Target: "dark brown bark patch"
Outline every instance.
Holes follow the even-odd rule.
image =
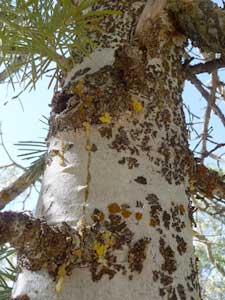
[[[159,246],[160,244],[159,248],[160,252],[164,259],[164,263],[162,265],[162,270],[166,271],[170,274],[171,274],[176,271],[177,268],[176,263],[175,257],[175,253],[169,245],[167,246],[165,246],[165,241],[161,238],[160,237]]]
[[[147,179],[146,178],[142,176],[138,176],[138,177],[134,179],[134,181],[140,184],[145,185],[147,184]]]

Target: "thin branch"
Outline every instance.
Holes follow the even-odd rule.
[[[0,125],[0,137],[1,145],[3,148],[10,161],[11,161],[14,166],[19,168],[23,170],[24,171],[27,169],[25,168],[16,162],[11,156],[6,147],[4,143],[2,130],[1,129],[1,123]]]
[[[201,82],[197,77],[197,76],[189,74],[188,80],[190,80],[190,81],[198,90],[207,102],[210,103],[210,99],[211,97],[209,92],[204,89]],[[225,117],[221,110],[220,109],[215,103],[213,106],[212,104],[212,109],[214,112],[220,119],[224,126],[225,128]]]
[[[217,144],[212,150],[208,151],[207,150],[203,156],[204,156],[204,158],[211,155],[211,154],[220,148],[225,147],[225,144],[223,143],[221,144]]]
[[[206,247],[209,259],[211,263],[224,278],[225,276],[225,271],[221,265],[217,262],[215,256],[214,258],[212,247],[213,243],[207,239],[205,235],[202,232],[200,235],[196,235],[197,240],[200,242],[204,243],[204,244]]]
[[[204,124],[202,136],[202,141],[201,158],[201,162],[203,163],[206,156],[205,155],[207,152],[207,146],[208,130],[210,119],[212,108],[215,104],[216,100],[216,91],[217,87],[218,79],[217,71],[214,70],[212,73],[212,82],[211,93],[209,101],[208,101],[204,119]]]
[[[14,73],[18,72],[27,61],[28,57],[28,55],[24,55],[24,54],[16,58],[15,58],[14,62],[13,62],[5,69],[1,72],[0,73],[0,83],[4,83],[7,78],[12,76]]]
[[[194,65],[189,65],[185,66],[185,70],[187,73],[188,74],[196,75],[202,73],[211,73],[215,70],[217,70],[225,67],[225,59],[223,58],[219,58],[221,59],[215,59],[210,61],[204,62],[206,63],[201,63]]]
[[[8,164],[0,166],[0,169],[7,169],[14,166],[14,163],[9,163],[11,164]]]
[[[225,163],[225,159],[222,159],[221,156],[216,155],[212,153],[211,152],[208,156],[218,161],[220,161],[224,163]]]

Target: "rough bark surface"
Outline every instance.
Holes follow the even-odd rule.
[[[44,177],[41,196],[37,208],[37,217],[45,218],[50,225],[66,221],[86,241],[86,231],[96,232],[89,245],[81,243],[75,254],[81,258],[80,264],[71,272],[71,261],[64,261],[64,268],[58,268],[58,277],[55,282],[44,266],[40,271],[32,271],[32,263],[21,271],[13,292],[13,298],[18,299],[22,295],[26,295],[32,300],[112,299],[173,300],[200,300],[197,273],[197,266],[193,251],[191,222],[188,207],[188,184],[190,168],[190,161],[181,96],[184,80],[182,61],[186,39],[184,30],[180,30],[175,25],[181,21],[174,12],[178,11],[187,14],[187,23],[191,25],[192,17],[184,8],[194,1],[100,1],[96,8],[113,9],[123,11],[122,16],[107,16],[102,22],[103,34],[94,37],[100,46],[87,58],[80,60],[80,64],[69,73],[64,83],[64,94],[73,94],[62,104],[56,96],[52,109],[48,165]],[[179,2],[187,4],[175,7]],[[195,2],[203,5],[201,0]],[[191,28],[187,27],[191,35]]]

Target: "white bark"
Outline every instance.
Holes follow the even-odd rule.
[[[130,205],[128,209],[132,214],[129,218],[125,219],[127,226],[134,234],[132,244],[145,237],[151,239],[146,248],[146,258],[142,272],[140,273],[130,271],[128,261],[128,249],[125,244],[121,250],[117,250],[113,253],[117,258],[117,263],[126,266],[127,274],[123,276],[120,271],[110,281],[107,274],[100,281],[94,282],[88,266],[80,269],[75,269],[71,277],[66,277],[60,296],[55,291],[55,284],[44,271],[20,274],[13,295],[14,299],[17,295],[26,294],[33,300],[52,299],[59,298],[65,300],[79,299],[83,300],[92,299],[138,299],[140,296],[142,300],[157,299],[198,299],[195,289],[192,293],[188,290],[187,283],[191,286],[191,280],[187,278],[194,272],[190,263],[193,256],[192,241],[192,236],[187,206],[188,201],[185,192],[187,182],[180,185],[170,184],[161,176],[161,167],[147,160],[146,153],[131,156],[137,160],[139,166],[129,169],[127,163],[123,164],[117,163],[125,157],[130,157],[129,150],[118,152],[109,147],[122,125],[130,140],[130,133],[133,127],[132,121],[135,117],[129,116],[125,119],[117,121],[110,139],[102,138],[96,126],[91,128],[90,139],[91,144],[95,144],[98,149],[94,152],[90,152],[91,157],[88,171],[88,152],[86,148],[87,138],[85,132],[81,129],[74,133],[62,133],[57,137],[53,137],[50,142],[50,150],[60,150],[62,141],[66,144],[73,144],[72,148],[64,153],[65,165],[61,165],[59,156],[52,157],[52,161],[47,168],[44,179],[41,198],[38,205],[37,216],[46,218],[50,224],[65,221],[72,225],[76,225],[83,217],[88,224],[93,224],[91,217],[95,208],[103,212],[106,218],[110,215],[108,206],[114,202],[121,206]],[[165,258],[160,251],[160,237],[165,243],[164,249],[168,246],[174,251],[176,268],[171,275],[167,272],[164,273],[171,278],[172,283],[164,286],[153,279],[155,272],[162,272],[162,266],[165,262]],[[159,200],[159,206],[162,211],[158,211],[160,226],[150,226],[152,209],[146,198],[149,194],[157,196]],[[164,133],[155,128],[159,132],[157,138],[151,138],[150,142],[152,146],[151,155],[155,158],[160,157],[157,151]],[[183,253],[178,254],[176,236],[183,238],[187,246]],[[163,212],[167,212],[171,215],[170,228],[165,228],[163,218]],[[178,290],[179,285],[183,285],[187,298],[180,298]],[[138,177],[144,177],[148,184],[141,184],[134,181]],[[177,232],[176,226],[171,226],[177,218],[181,232]],[[171,213],[177,206],[178,214],[174,221]],[[145,121],[142,112],[138,117],[140,124]],[[159,297],[159,288],[165,290],[165,296]],[[135,216],[136,213],[140,213],[144,216],[138,221]],[[88,200],[85,200],[85,189],[89,190]],[[91,178],[87,184],[87,172],[90,172]],[[144,207],[137,207],[137,201],[141,201]],[[136,146],[140,142],[136,141],[129,146]],[[182,215],[181,204],[186,210]],[[134,276],[132,280],[128,279],[130,275]],[[184,222],[184,229],[180,223]],[[173,293],[177,294],[171,298]],[[140,140],[144,137],[140,136]]]

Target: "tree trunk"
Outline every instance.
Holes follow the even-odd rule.
[[[192,232],[188,204],[188,186],[190,162],[181,95],[184,82],[182,62],[186,40],[176,29],[164,8],[167,1],[123,1],[102,1],[95,8],[122,10],[122,16],[114,15],[106,16],[102,22],[103,33],[95,36],[98,46],[88,58],[84,58],[68,75],[64,83],[65,94],[72,93],[67,102],[60,102],[60,97],[55,97],[53,102],[49,138],[49,154],[36,215],[51,224],[65,222],[76,230],[80,235],[80,243],[76,253],[80,260],[77,264],[68,260],[63,262],[64,268],[58,268],[57,276],[52,276],[44,266],[38,271],[31,265],[26,266],[21,258],[22,270],[13,291],[13,298],[37,300],[75,300],[148,299],[193,300],[200,299],[196,263],[192,242]],[[90,241],[86,240],[86,231],[90,231]]]

